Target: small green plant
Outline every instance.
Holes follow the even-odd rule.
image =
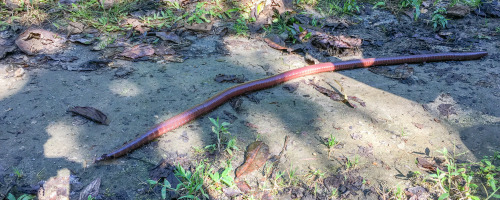
[[[213,173],[209,172],[214,170],[212,168],[208,173],[208,175],[214,183],[213,186],[214,186],[216,190],[218,190],[222,189],[222,184],[224,184],[230,187],[234,186],[234,180],[232,176],[230,176],[230,173],[233,169],[231,164],[232,163],[228,161],[226,166],[222,173],[219,174],[218,170]]]
[[[410,6],[414,8],[414,20],[417,21],[421,13],[420,8],[422,4],[422,0],[402,0],[400,3],[400,8],[405,8],[410,7]]]
[[[392,194],[395,199],[402,200],[407,199],[407,197],[405,193],[405,190],[398,184],[396,187],[396,189],[392,191]]]
[[[13,194],[9,193],[7,196],[7,200],[29,200],[34,199],[37,197],[33,195],[23,194],[16,199],[16,198]]]
[[[329,199],[337,199],[339,195],[337,188],[332,188],[332,190],[329,197],[331,198]]]
[[[184,195],[179,198],[180,199],[186,198],[193,199],[197,199],[200,195],[208,199],[210,197],[205,192],[203,188],[204,177],[205,173],[205,165],[202,161],[196,165],[194,172],[189,171],[184,169],[180,164],[177,165],[175,175],[180,182],[177,186],[175,190]]]
[[[332,152],[334,147],[339,144],[339,141],[332,135],[334,134],[330,134],[330,136],[327,140],[325,144],[328,148],[328,157],[330,157],[331,153]]]
[[[226,135],[230,134],[226,126],[230,125],[230,123],[226,122],[219,123],[219,118],[216,119],[210,118],[209,119],[212,123],[215,126],[212,126],[212,132],[216,134],[217,140],[217,148],[219,152],[221,151],[222,137],[224,137],[224,135]]]
[[[22,171],[17,168],[13,168],[14,175],[19,179],[23,177],[23,175],[24,175]]]
[[[433,27],[435,31],[437,28],[438,27],[446,28],[446,27],[448,23],[448,19],[447,19],[442,15],[445,14],[446,14],[446,9],[441,7],[434,11],[432,15],[431,22],[433,23]]]
[[[336,146],[338,143],[339,145],[339,141],[332,135],[334,134],[330,134],[330,138],[328,139],[327,144],[328,148],[332,148]]]
[[[350,159],[346,157],[346,161],[345,163],[346,169],[352,169],[356,168],[359,162],[359,156],[357,155],[356,154],[354,160]]]
[[[485,187],[483,183],[483,188],[485,192],[487,195],[487,199],[492,198],[500,198],[500,194],[496,193],[499,192],[500,188],[498,185],[500,179],[498,175],[500,172],[500,166],[495,166],[494,163],[495,161],[500,160],[500,154],[499,152],[495,152],[493,156],[485,156],[481,161],[479,164],[479,170],[476,174],[483,178],[486,182],[486,186]],[[487,187],[491,188],[491,193],[489,193]]]
[[[95,199],[92,195],[88,195],[88,196],[87,200],[95,200]]]
[[[248,35],[248,31],[249,29],[246,22],[246,18],[245,20],[243,17],[236,20],[238,21],[233,25],[233,29],[235,30],[236,34],[237,35],[246,36]]]
[[[220,123],[218,117],[217,119],[209,118],[213,125],[212,128],[212,132],[216,134],[217,140],[217,149],[220,153],[222,144],[226,145],[225,151],[229,153],[231,155],[233,155],[233,151],[235,151],[239,150],[237,146],[236,145],[236,138],[231,138],[231,135],[227,128],[230,124],[231,123],[225,122]],[[209,145],[204,148],[206,149],[212,149],[216,146],[214,146]]]
[[[495,31],[496,33],[500,33],[500,27],[496,27]]]
[[[357,12],[359,12],[359,6],[357,4],[356,0],[346,0],[343,5],[342,12],[342,13],[347,14],[351,14],[356,11]]]
[[[207,19],[205,15],[209,14],[209,10],[208,12],[204,7],[204,4],[205,6],[206,2],[198,2],[194,11],[190,17],[186,20],[186,22],[192,24],[193,22],[200,23],[208,23],[212,21],[208,19]]]
[[[236,145],[236,138],[233,138],[229,140],[228,141],[226,144],[226,150],[225,148],[226,152],[228,152],[232,157],[233,153],[232,155],[233,150],[236,151],[240,150],[239,149]]]
[[[217,150],[216,144],[210,144],[212,145],[208,145],[204,147],[204,149],[210,152],[211,153],[212,153],[216,150]]]
[[[300,178],[296,175],[297,169],[293,169],[293,165],[291,163],[290,169],[286,171],[288,171],[288,181],[287,185],[290,186],[297,186],[299,184]]]
[[[168,180],[164,179],[162,183],[158,181],[152,180],[147,180],[147,183],[152,187],[159,185],[161,188],[161,195],[162,199],[167,199],[167,191],[173,191],[177,192],[182,195],[179,199],[199,199],[200,195],[205,198],[209,198],[208,194],[206,194],[203,188],[203,184],[205,175],[205,169],[206,167],[203,161],[196,165],[195,171],[193,172],[186,170],[179,164],[176,167],[175,173],[175,177],[181,182],[174,189]]]
[[[159,185],[161,188],[161,195],[162,199],[166,199],[167,197],[167,190],[176,191],[176,189],[171,187],[171,185],[167,179],[166,180],[165,178],[163,183],[158,182],[160,181],[151,180],[147,180],[147,182],[150,186],[151,187],[155,187],[153,186]]]
[[[375,9],[379,7],[385,7],[386,5],[386,3],[382,1],[375,3],[373,7],[371,8],[374,9]]]
[[[446,164],[447,170],[442,170],[436,167],[436,173],[430,175],[431,180],[436,182],[439,187],[442,191],[442,193],[439,197],[439,200],[441,200],[449,198],[454,199],[458,199],[462,198],[467,199],[479,200],[479,197],[472,195],[474,191],[477,187],[477,185],[472,183],[473,176],[469,172],[468,174],[466,168],[457,164],[453,156],[449,154],[446,148],[443,148],[443,150],[439,152],[443,155]]]
[[[323,179],[326,173],[322,173],[321,170],[317,169],[318,170],[312,170],[307,174],[305,176],[306,180],[306,184],[311,186],[313,189],[314,194],[316,194],[319,188],[318,184],[322,184]]]

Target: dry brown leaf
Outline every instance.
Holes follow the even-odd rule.
[[[91,197],[96,197],[99,193],[100,186],[101,180],[102,179],[98,178],[85,187],[85,189],[81,192],[80,193],[79,200],[84,200],[88,199],[89,195],[93,196]]]
[[[100,111],[92,107],[85,107],[75,106],[75,107],[68,109],[68,111],[82,116],[89,119],[101,124],[108,125],[109,123],[107,116]]]
[[[257,141],[247,146],[247,151],[245,157],[245,161],[241,166],[236,169],[236,176],[237,178],[244,175],[248,174],[258,169],[263,166],[263,165],[267,160],[269,156],[269,146],[261,141]]]
[[[133,59],[142,58],[140,57],[150,56],[154,54],[154,50],[152,46],[151,45],[141,44],[142,45],[138,45],[125,49],[119,56],[125,57]]]

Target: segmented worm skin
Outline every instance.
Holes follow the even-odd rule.
[[[162,135],[185,124],[190,121],[214,109],[230,99],[239,95],[249,92],[271,87],[276,85],[296,78],[318,73],[375,66],[386,65],[392,65],[408,63],[436,62],[445,61],[454,61],[478,59],[487,55],[487,52],[454,52],[452,53],[442,53],[392,57],[378,58],[371,58],[331,63],[322,63],[308,66],[292,70],[268,77],[236,85],[225,90],[210,98],[204,102],[193,107],[161,123],[151,130],[132,141],[127,143],[120,148],[108,154],[105,154],[95,160],[96,162],[116,158],[124,155],[131,151],[136,149]]]

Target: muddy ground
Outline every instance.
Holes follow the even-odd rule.
[[[384,10],[371,10],[347,21],[348,26],[335,28],[333,33],[354,36],[364,40],[357,54],[346,57],[328,57],[323,54],[317,57],[322,62],[361,58],[458,51],[486,51],[490,54],[481,60],[414,64],[407,65],[414,70],[408,78],[396,79],[364,69],[325,73],[299,78],[288,83],[299,87],[292,92],[281,85],[241,97],[242,103],[237,111],[227,103],[213,111],[167,134],[124,157],[96,165],[92,161],[101,154],[107,153],[148,130],[155,125],[201,102],[236,83],[219,83],[213,80],[217,74],[242,75],[249,81],[308,65],[301,54],[282,52],[268,46],[257,33],[248,38],[187,31],[181,38],[192,43],[182,48],[184,61],[180,63],[157,61],[131,61],[114,59],[111,64],[93,71],[73,71],[67,70],[103,56],[103,51],[92,51],[89,46],[69,42],[61,55],[79,57],[73,62],[45,62],[34,56],[26,56],[20,52],[11,54],[0,62],[0,185],[12,186],[15,168],[24,174],[15,181],[17,191],[25,192],[34,191],[47,180],[69,178],[69,197],[77,200],[84,187],[97,178],[101,179],[100,199],[159,199],[158,189],[151,191],[145,181],[151,178],[150,172],[163,158],[178,163],[200,159],[192,147],[203,147],[216,143],[208,116],[230,122],[229,130],[237,139],[237,146],[242,150],[236,152],[232,162],[234,167],[242,164],[245,146],[258,139],[269,145],[271,154],[277,154],[281,151],[285,136],[290,136],[290,142],[279,169],[285,171],[294,168],[301,177],[319,168],[328,178],[345,171],[342,159],[359,157],[359,164],[349,172],[367,181],[361,189],[343,197],[347,199],[378,199],[377,188],[400,186],[404,188],[412,186],[406,175],[411,171],[424,171],[415,164],[416,157],[439,156],[438,150],[445,148],[463,154],[460,159],[471,163],[500,150],[500,53],[500,33],[494,29],[500,27],[499,18],[485,18],[471,13],[463,18],[450,21],[450,27],[441,31],[450,33],[449,39],[441,39],[431,26],[421,21],[415,22],[405,15],[396,15]],[[306,83],[313,80],[323,87],[333,86],[340,91],[339,83],[347,96],[355,96],[365,102],[366,107],[354,102],[356,109],[328,98]],[[79,116],[73,116],[66,111],[73,106],[90,106],[100,110],[110,118],[110,125],[101,125]],[[306,189],[281,188],[274,198],[289,198],[324,199],[331,189],[321,188],[319,196]],[[342,144],[329,155],[321,138],[328,138],[332,133]],[[28,60],[21,75],[15,73],[19,66],[12,63],[14,58]],[[257,172],[245,178],[250,183],[256,183]],[[225,155],[218,158],[222,160],[229,158]]]

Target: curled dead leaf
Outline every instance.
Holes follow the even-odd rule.
[[[110,122],[106,115],[104,114],[100,111],[92,107],[85,107],[75,106],[75,107],[68,109],[68,111],[78,115],[80,115],[91,120],[101,124],[108,125],[109,125],[109,121]]]
[[[263,166],[267,160],[270,154],[268,145],[261,141],[256,141],[248,146],[247,149],[245,156],[245,161],[241,166],[236,169],[236,176],[237,178],[241,176],[243,176],[252,172],[258,169]]]

